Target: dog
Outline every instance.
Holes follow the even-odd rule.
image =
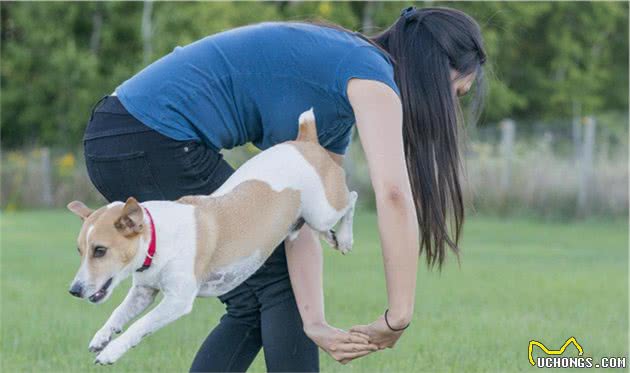
[[[260,267],[282,241],[295,239],[301,226],[306,223],[333,247],[345,254],[351,250],[353,242],[352,226],[357,193],[348,191],[343,168],[333,160],[318,140],[314,113],[312,109],[299,115],[297,139],[279,144],[259,153],[241,166],[222,186],[209,196],[185,196],[176,201],[153,201],[138,203],[132,196],[125,202],[114,202],[93,211],[80,201],[69,202],[68,209],[84,221],[78,237],[78,249],[82,262],[69,290],[72,295],[97,304],[107,300],[116,286],[130,275],[134,277],[130,291],[89,344],[89,351],[97,353],[95,364],[112,364],[145,337],[190,312],[196,297],[220,296],[242,283]],[[150,306],[160,290],[164,295],[162,301],[153,309],[135,322],[120,336],[112,340],[112,336],[121,332],[124,326]],[[332,229],[339,221],[337,234]]]

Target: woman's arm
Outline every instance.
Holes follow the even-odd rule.
[[[348,86],[348,95],[355,114],[357,128],[367,161],[372,184],[375,194],[378,216],[378,222],[387,284],[388,304],[388,321],[393,328],[402,328],[410,322],[413,313],[419,250],[419,235],[416,213],[404,153],[402,129],[402,106],[399,98],[391,88],[382,83],[368,80],[352,79]],[[389,330],[382,316],[371,325],[355,327],[351,330],[364,332],[370,336],[370,341],[382,348],[393,346],[402,333]]]
[[[296,239],[292,241],[286,239],[285,244],[289,273],[298,308],[303,322],[303,326],[306,332],[314,326],[326,323],[324,309],[323,284],[322,274],[323,270],[323,265],[322,248],[311,229],[305,225],[300,231]]]
[[[323,264],[322,249],[318,239],[312,230],[304,225],[294,241],[285,240],[286,254],[291,282],[300,314],[303,322],[304,330],[308,337],[336,360],[344,363],[367,354],[378,349],[376,345],[368,343],[368,336],[360,333],[349,333],[331,326],[326,323],[324,312],[323,283],[322,278]]]

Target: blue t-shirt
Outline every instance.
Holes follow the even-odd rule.
[[[117,88],[116,93],[127,110],[146,125],[171,138],[178,140],[201,140],[217,150],[228,149],[251,142],[261,150],[297,137],[298,117],[304,111],[314,107],[320,144],[331,151],[342,155],[347,148],[355,118],[346,90],[348,80],[352,78],[368,79],[384,82],[398,94],[391,62],[384,53],[356,35],[328,27],[299,23],[264,23],[235,29],[210,36],[183,47],[176,47],[173,52],[151,64]]]

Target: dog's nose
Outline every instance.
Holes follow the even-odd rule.
[[[81,298],[82,296],[82,291],[83,289],[81,284],[77,282],[78,283],[74,283],[69,290],[69,293],[74,296],[77,297]]]

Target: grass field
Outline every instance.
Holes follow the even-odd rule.
[[[466,225],[461,268],[451,259],[442,272],[427,271],[423,265],[419,274],[415,317],[412,324],[395,349],[376,353],[343,367],[322,353],[321,362],[322,371],[399,372],[475,372],[537,370],[529,365],[527,354],[528,341],[535,338],[551,348],[559,348],[569,336],[575,336],[584,349],[585,356],[628,356],[628,230],[626,221],[586,222],[570,224],[474,217]],[[61,211],[3,214],[1,226],[2,245],[1,272],[2,372],[40,371],[77,372],[186,371],[197,348],[222,313],[223,306],[215,299],[198,299],[192,313],[149,337],[112,367],[92,366],[93,356],[87,350],[87,344],[125,294],[129,284],[122,284],[107,303],[97,307],[73,298],[66,291],[79,263],[74,240],[81,223],[74,216]],[[374,214],[361,212],[355,222],[355,251],[347,257],[326,249],[325,278],[327,315],[330,323],[341,328],[372,321],[386,306],[382,264]],[[260,353],[250,371],[264,371],[263,357]]]

